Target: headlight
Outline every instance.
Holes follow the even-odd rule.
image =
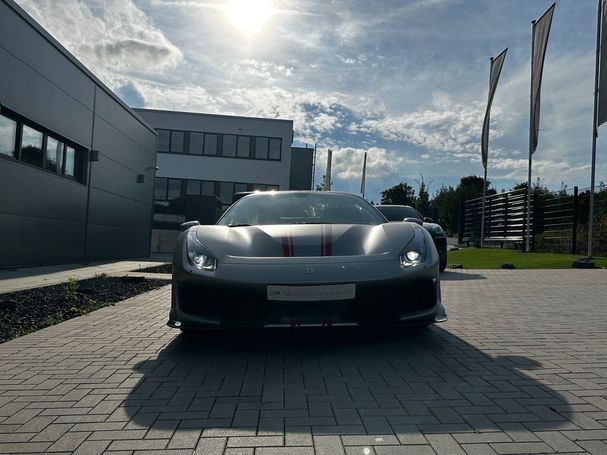
[[[402,268],[413,266],[421,263],[425,261],[428,249],[422,226],[412,225],[414,230],[414,237],[403,250],[399,256],[400,264]]]
[[[445,234],[442,228],[437,224],[432,224],[424,227],[434,236],[444,236]]]
[[[196,237],[196,229],[190,229],[187,235],[186,247],[187,251],[188,260],[190,264],[200,270],[209,271],[214,271],[217,267],[217,259],[210,253],[206,247],[204,247]]]

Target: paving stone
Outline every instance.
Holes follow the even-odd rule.
[[[75,451],[91,434],[90,432],[68,432],[62,436],[49,447],[48,450],[50,452],[60,452],[64,451],[69,452]]]
[[[426,438],[433,449],[438,455],[465,455],[465,452],[454,438],[454,437],[449,434],[430,434],[425,436]]]
[[[107,448],[111,443],[111,441],[85,441],[78,447],[74,453],[74,455],[100,455],[105,453]]]
[[[478,444],[461,444],[462,449],[469,455],[495,455],[497,452],[494,451],[489,444],[482,443]]]
[[[343,445],[341,440],[339,436],[314,436],[314,446],[316,455],[339,455],[345,453]]]
[[[284,442],[284,438],[281,436],[268,436],[246,437],[228,437],[228,447],[255,447],[278,446],[282,446]]]
[[[26,442],[17,442],[13,443],[0,443],[0,453],[12,454],[13,453],[40,453],[45,451],[52,444],[49,442],[40,442],[36,443]]]
[[[510,443],[495,443],[490,446],[499,454],[538,454],[549,453],[553,451],[544,443],[529,442],[525,443],[521,442],[514,442]]]
[[[430,445],[410,445],[408,446],[382,446],[374,447],[375,453],[378,455],[437,455]]]

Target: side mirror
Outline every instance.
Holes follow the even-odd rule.
[[[193,221],[188,221],[180,224],[180,227],[181,231],[184,231],[190,228],[191,227],[200,225],[199,221],[195,220]]]
[[[424,216],[423,221],[429,223],[434,223],[433,219],[429,217],[425,217]]]
[[[419,225],[423,225],[423,222],[417,218],[407,217],[403,219],[403,222],[408,222],[415,223]]]

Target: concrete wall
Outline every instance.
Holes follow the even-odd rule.
[[[0,105],[34,123],[87,149],[99,150],[99,161],[90,163],[90,178],[80,183],[49,173],[8,157],[0,157],[0,267],[8,267],[77,261],[148,256],[150,244],[156,140],[155,131],[121,101],[19,7],[11,0],[0,0]],[[144,174],[144,183],[137,183],[138,174]]]

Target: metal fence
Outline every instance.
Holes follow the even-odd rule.
[[[518,245],[525,240],[527,196],[526,189],[514,191],[487,196],[485,210],[484,244],[488,246],[503,246]],[[482,210],[483,201],[481,197],[464,202],[460,209],[460,220],[459,239],[460,243],[479,245],[481,240]],[[533,200],[531,207],[533,213]]]
[[[553,192],[540,188],[533,188],[531,207],[532,248],[537,251],[546,251],[584,255],[587,253],[590,190],[574,188]],[[519,248],[524,246],[526,230],[526,189],[488,196],[486,201],[484,245],[493,246]],[[480,244],[482,212],[482,197],[464,202],[460,208],[460,221],[459,243]],[[607,255],[607,187],[602,184],[595,193],[593,232],[593,255]]]

